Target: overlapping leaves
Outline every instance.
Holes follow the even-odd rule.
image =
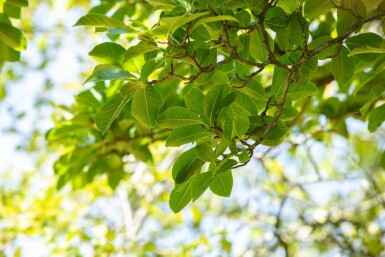
[[[136,21],[124,15],[107,16],[103,13],[90,13],[80,19],[75,25],[96,27],[97,31],[107,31],[112,40],[128,38],[131,43],[126,45],[124,40],[103,43],[97,46],[89,53],[92,58],[100,63],[85,82],[102,83],[114,93],[107,96],[108,100],[98,110],[95,117],[97,128],[105,134],[101,140],[114,135],[115,131],[128,127],[144,140],[135,146],[162,139],[168,147],[183,146],[184,151],[176,158],[172,170],[175,187],[171,192],[170,205],[173,211],[178,212],[191,201],[196,201],[209,187],[212,192],[221,196],[229,196],[232,189],[234,169],[248,163],[253,156],[254,149],[260,145],[274,146],[282,143],[291,127],[298,123],[305,114],[309,97],[316,96],[319,103],[311,110],[341,123],[353,105],[369,116],[369,131],[375,131],[383,122],[383,107],[379,101],[384,90],[378,85],[383,77],[383,36],[369,32],[355,35],[364,24],[385,15],[364,19],[367,15],[366,6],[362,1],[279,1],[244,1],[240,3],[225,1],[192,2],[178,1],[151,1],[143,5],[148,18],[154,8],[160,11],[159,21],[149,26],[144,18]],[[352,104],[334,97],[328,98],[324,88],[334,79],[338,85],[338,92],[352,99],[351,92],[369,101],[364,105],[360,102]],[[356,76],[366,78],[369,71],[377,77],[376,83],[365,82],[368,87],[376,86],[375,96],[356,82]],[[146,159],[145,149],[141,154],[136,154],[137,159]],[[324,15],[334,21],[323,24]],[[342,134],[340,127],[336,125],[336,133]],[[312,21],[319,25],[309,27]],[[135,152],[133,146],[126,151]]]

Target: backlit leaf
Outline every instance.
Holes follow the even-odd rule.
[[[192,181],[192,200],[194,201],[198,199],[207,189],[210,185],[212,181],[213,177],[213,176],[212,172],[204,172],[206,173],[202,173],[194,177]]]
[[[201,19],[195,23],[191,30],[193,30],[200,25],[211,22],[222,21],[224,21],[225,20],[238,22],[238,21],[235,17],[228,15],[217,15],[219,16],[215,16]]]
[[[132,94],[123,96],[119,95],[121,94],[116,94],[113,98],[104,105],[101,108],[96,114],[95,119],[96,125],[97,127],[103,134],[107,132],[112,123],[118,116],[132,97]]]
[[[169,202],[170,207],[173,212],[176,213],[180,212],[191,200],[192,199],[191,192],[192,185],[191,181],[188,181],[186,185],[183,188],[183,189],[179,191],[175,188],[171,191]]]
[[[119,69],[115,68],[107,68],[105,69],[97,70],[83,83],[85,84],[91,82],[95,82],[109,80],[123,79],[131,77],[133,77],[130,73],[124,70]]]
[[[118,20],[113,19],[102,14],[96,13],[91,13],[82,17],[78,20],[74,26],[86,26],[101,27],[122,28],[127,28],[127,26],[122,22]]]
[[[121,45],[111,42],[105,42],[94,47],[94,48],[89,54],[93,59],[101,63],[106,64],[119,65],[123,63],[125,52],[126,51]]]
[[[226,171],[228,172],[224,172],[216,174],[210,185],[210,188],[212,192],[220,196],[227,197],[229,197],[231,193],[233,185],[233,179],[231,171]]]
[[[152,128],[156,125],[156,121],[158,117],[160,109],[163,103],[162,97],[156,88],[152,86],[148,86],[134,93],[132,103],[132,115],[139,121],[145,125]]]
[[[172,128],[177,128],[186,126],[191,125],[200,124],[204,123],[202,121],[197,114],[183,107],[179,106],[174,106],[167,109],[160,114],[157,123],[159,127]]]
[[[166,141],[166,146],[180,146],[184,144],[191,143],[196,140],[196,137],[206,130],[200,125],[189,125],[191,126],[187,126],[175,129],[171,132]]]
[[[185,100],[186,107],[190,110],[194,112],[199,114],[203,114],[204,112],[203,103],[204,99],[204,95],[202,91],[198,88],[192,88],[190,92],[186,95]]]
[[[195,148],[191,148],[180,155],[178,157],[175,161],[172,170],[172,176],[175,182],[175,183],[180,184],[184,183],[192,177],[198,169],[200,169],[204,162],[202,161],[197,157]]]
[[[369,113],[368,124],[368,128],[370,132],[375,132],[380,125],[385,121],[385,104],[382,105],[375,108],[371,111]]]
[[[208,162],[210,162],[214,160],[214,153],[211,147],[208,143],[199,143],[195,148],[197,157],[203,161]]]

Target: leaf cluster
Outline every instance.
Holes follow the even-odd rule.
[[[88,53],[98,64],[85,83],[94,83],[94,87],[86,90],[77,96],[71,119],[64,119],[46,135],[49,141],[63,145],[66,150],[54,166],[59,177],[58,188],[70,181],[82,185],[91,181],[98,174],[107,173],[111,187],[116,187],[124,175],[125,157],[131,156],[140,161],[152,163],[151,146],[160,141],[169,147],[185,146],[184,151],[175,160],[172,171],[175,186],[171,193],[170,204],[173,211],[178,212],[191,201],[195,201],[208,189],[221,196],[229,196],[232,190],[234,169],[248,164],[259,145],[280,146],[292,127],[316,137],[314,126],[320,116],[328,118],[332,132],[347,136],[345,119],[352,116],[363,120],[368,118],[368,130],[374,132],[384,121],[384,47],[383,32],[368,32],[368,26],[374,26],[385,17],[384,2],[373,4],[361,0],[329,1],[314,0],[192,1],[149,0],[144,2],[112,1],[108,4],[102,3],[76,22],[75,26],[86,26],[107,34],[111,42],[103,42]],[[338,86],[338,95],[328,97],[327,93],[333,83]],[[310,119],[314,122],[306,124],[306,119]]]

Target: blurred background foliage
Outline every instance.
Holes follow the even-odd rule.
[[[297,120],[284,144],[272,148],[262,147],[257,149],[250,164],[234,171],[234,190],[229,198],[222,198],[208,193],[178,214],[173,214],[168,205],[168,198],[173,185],[170,172],[173,161],[182,149],[164,147],[161,132],[159,140],[151,141],[151,155],[146,151],[149,141],[139,139],[129,150],[137,152],[121,161],[124,150],[117,143],[119,132],[98,144],[101,136],[94,126],[93,115],[103,102],[117,89],[101,82],[92,88],[82,88],[81,84],[90,73],[94,62],[85,55],[94,45],[108,40],[103,34],[85,33],[85,29],[73,28],[73,24],[93,6],[95,12],[119,1],[50,1],[29,1],[29,6],[22,8],[22,21],[12,21],[24,34],[29,44],[18,63],[5,62],[0,75],[0,163],[0,256],[290,256],[381,256],[385,254],[385,178],[381,163],[381,153],[385,144],[385,131],[383,126],[374,133],[368,133],[367,124],[347,111],[351,105],[347,92],[341,92],[325,73],[330,73],[330,62],[312,74],[326,89],[307,103],[307,112]],[[98,169],[92,174],[87,173],[65,185],[70,179],[60,175],[81,169],[70,164],[81,165],[81,160],[93,155]],[[127,11],[140,20],[148,20],[153,13],[141,7],[143,1],[138,1],[137,8]],[[313,33],[325,33],[327,23],[319,23],[319,29]],[[101,99],[92,99],[87,91],[99,92]],[[112,128],[127,127],[133,124],[120,124]],[[72,126],[62,133],[60,127]],[[378,31],[380,27],[365,28]],[[63,182],[57,181],[58,173]],[[121,1],[132,5],[132,1]],[[111,175],[110,170],[119,171]]]

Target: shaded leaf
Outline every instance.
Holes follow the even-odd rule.
[[[354,74],[355,68],[355,62],[353,58],[348,58],[349,50],[345,47],[343,46],[338,54],[338,55],[333,58],[332,59],[332,72],[335,78],[341,86],[345,84],[351,80]]]
[[[210,124],[211,125],[215,124],[217,116],[219,109],[220,103],[222,99],[223,92],[224,86],[222,85],[215,85],[210,88],[204,99],[204,103],[203,104],[204,108],[204,112],[207,116],[209,118]]]

